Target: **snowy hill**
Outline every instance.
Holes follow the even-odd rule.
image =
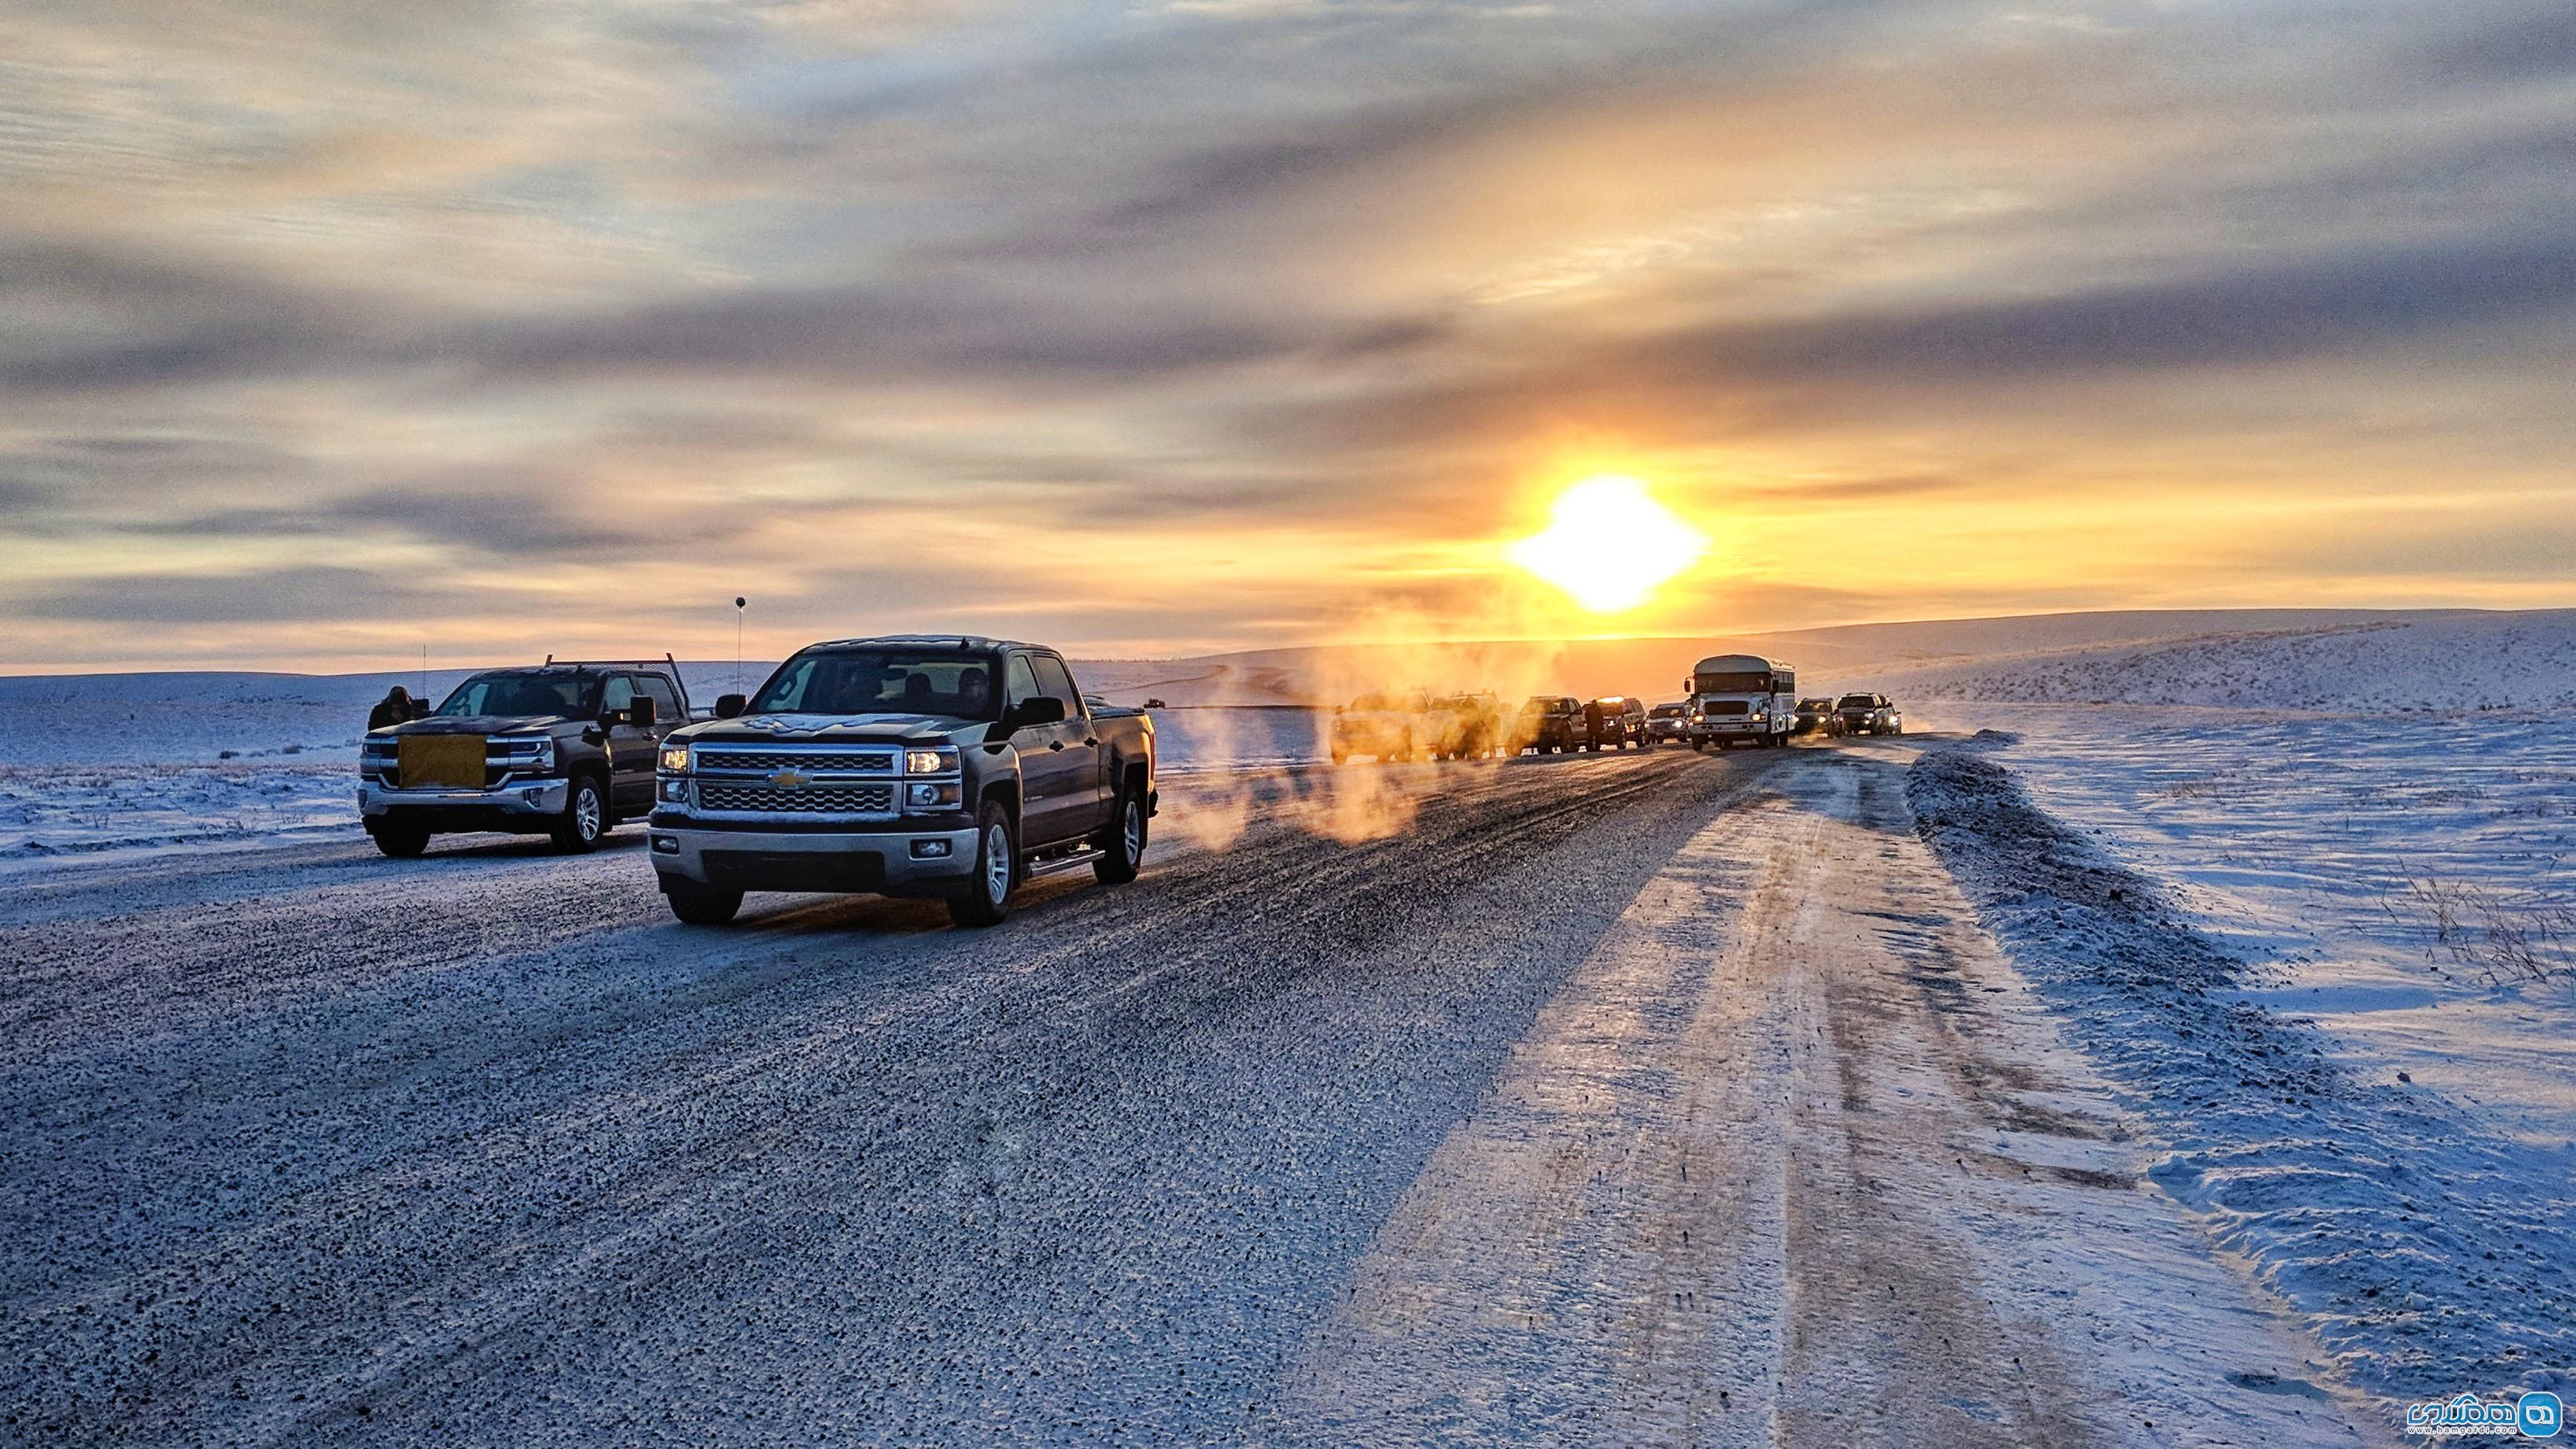
[[[2002,702],[2236,706],[2352,713],[2458,707],[2564,707],[2576,703],[2576,610],[2525,613],[2453,614],[2271,629],[2218,631],[2165,640],[2034,651],[2002,657],[1957,659],[1885,670],[1875,686],[1901,697]]]
[[[1874,688],[1907,697],[2068,703],[2265,704],[2287,708],[2364,711],[2457,702],[2545,706],[2576,700],[2576,610],[2530,612],[2295,610],[2110,612],[1877,624],[1747,635],[1641,639],[1314,646],[1160,661],[1093,661],[1078,666],[1089,685],[1124,703],[1159,697],[1171,705],[1338,703],[1363,690],[1383,688],[1490,688],[1507,696],[1542,692],[1670,698],[1695,659],[1724,651],[1762,654],[1797,666],[1805,693]]]

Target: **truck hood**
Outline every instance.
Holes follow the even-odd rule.
[[[413,721],[370,733],[398,735],[491,735],[550,730],[559,726],[580,723],[560,715],[541,716],[443,716]]]
[[[986,723],[913,713],[874,713],[851,715],[792,714],[746,715],[730,719],[698,722],[667,736],[668,742],[738,742],[792,740],[900,742],[949,737],[962,731],[986,729]]]

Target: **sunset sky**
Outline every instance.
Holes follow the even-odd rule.
[[[1190,652],[1388,633],[1704,633],[1882,619],[2109,607],[2576,603],[2576,5],[2394,3],[1489,5],[1241,0],[1009,7],[969,1],[5,4],[0,62],[0,669],[383,666],[590,651],[729,654],[742,592],[757,655],[829,634],[936,626],[1040,637],[1086,655]],[[1634,476],[1707,541],[1683,574],[1634,611],[1594,615],[1505,561],[1566,485],[1602,472]]]

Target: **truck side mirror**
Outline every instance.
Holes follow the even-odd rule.
[[[1692,692],[1694,684],[1694,680],[1687,678],[1681,682],[1681,688],[1685,694]]]
[[[658,714],[657,702],[650,696],[639,695],[634,700],[628,712],[630,724],[638,728],[653,728],[657,722]]]
[[[748,702],[745,695],[737,693],[729,693],[718,696],[714,708],[714,718],[727,719],[738,717],[746,711]]]
[[[1023,701],[1012,710],[1012,724],[1015,729],[1062,722],[1067,717],[1064,701],[1053,696],[1039,695]]]

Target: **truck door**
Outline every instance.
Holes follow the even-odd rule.
[[[1022,790],[1020,832],[1022,846],[1054,842],[1063,809],[1061,798],[1069,784],[1063,733],[1064,724],[1022,726],[1009,737],[1019,756]],[[1043,694],[1028,654],[1012,653],[1005,662],[1005,710],[1015,712],[1022,703]]]
[[[1060,724],[1048,727],[1050,737],[1045,748],[1060,772],[1049,803],[1046,821],[1047,834],[1031,838],[1051,842],[1071,839],[1098,829],[1105,822],[1106,806],[1103,790],[1104,752],[1095,727],[1063,661],[1050,654],[1032,654],[1029,658],[1040,692],[1063,701],[1066,717]]]
[[[628,818],[648,812],[652,804],[657,739],[655,733],[624,722],[602,724],[611,770],[610,796],[618,816]],[[602,691],[601,710],[604,719],[614,712],[631,710],[636,694],[633,677],[621,674],[609,677]]]

